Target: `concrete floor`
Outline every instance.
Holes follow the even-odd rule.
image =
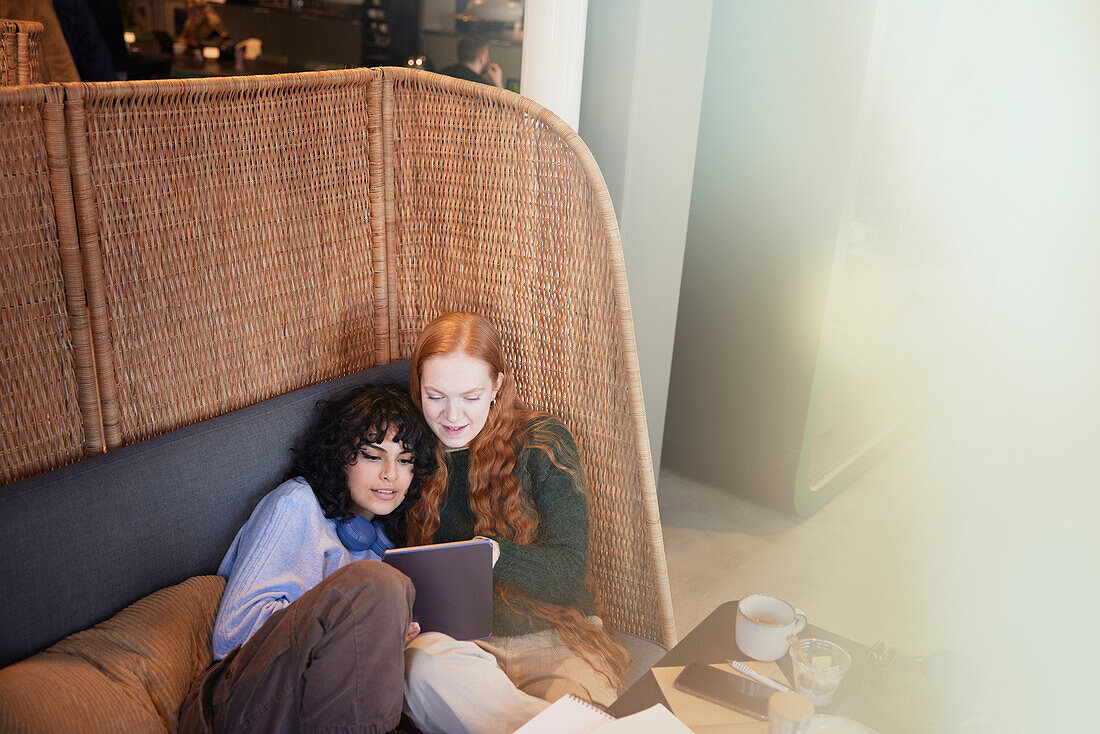
[[[913,471],[924,450],[920,436],[901,444],[813,516],[803,519],[761,507],[730,493],[694,482],[667,470],[660,474],[658,487],[666,554],[678,634],[681,638],[721,603],[758,591],[782,597],[806,612],[811,622],[868,645],[877,640],[923,656],[949,644],[939,633],[927,605],[927,593],[937,582],[936,570],[942,567],[936,544],[928,539],[936,532],[935,517],[945,498],[936,495],[937,488],[916,479],[923,473]]]
[[[973,385],[944,403],[950,408],[926,423],[814,515],[800,519],[757,506],[733,494],[663,471],[659,477],[658,491],[676,625],[681,638],[719,604],[757,591],[778,595],[804,610],[811,622],[868,645],[879,640],[904,652],[925,657],[943,649],[963,654],[973,665],[965,694],[979,698],[997,734],[1096,731],[1093,699],[1100,684],[1094,661],[1100,657],[1100,638],[1091,632],[1096,609],[1100,609],[1100,547],[1095,530],[1100,508],[1093,457],[1100,442],[1100,401],[1091,397],[1020,391],[983,391]]]

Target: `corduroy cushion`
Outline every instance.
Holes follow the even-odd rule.
[[[43,652],[0,670],[0,731],[11,734],[58,732],[77,734],[125,734],[141,732],[177,732],[177,711],[194,677],[211,662],[211,630],[225,581],[218,576],[198,576],[148,595],[93,628],[72,634]]]

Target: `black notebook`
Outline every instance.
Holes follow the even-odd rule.
[[[486,540],[470,540],[451,543],[406,547],[386,551],[381,559],[410,577],[416,591],[413,613],[423,632],[438,631],[460,640],[488,638],[492,632],[492,544]]]

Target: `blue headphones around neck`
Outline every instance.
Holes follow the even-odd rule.
[[[381,557],[384,552],[395,547],[394,543],[387,537],[380,521],[368,519],[360,515],[354,515],[350,521],[339,520],[336,524],[336,533],[343,544],[349,551],[358,552],[369,550]]]

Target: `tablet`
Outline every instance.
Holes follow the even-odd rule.
[[[492,544],[487,540],[470,540],[457,542],[407,547],[388,550],[383,554],[382,561],[391,565],[410,578],[416,590],[413,613],[423,632],[438,631],[460,640],[482,639],[492,635]]]

